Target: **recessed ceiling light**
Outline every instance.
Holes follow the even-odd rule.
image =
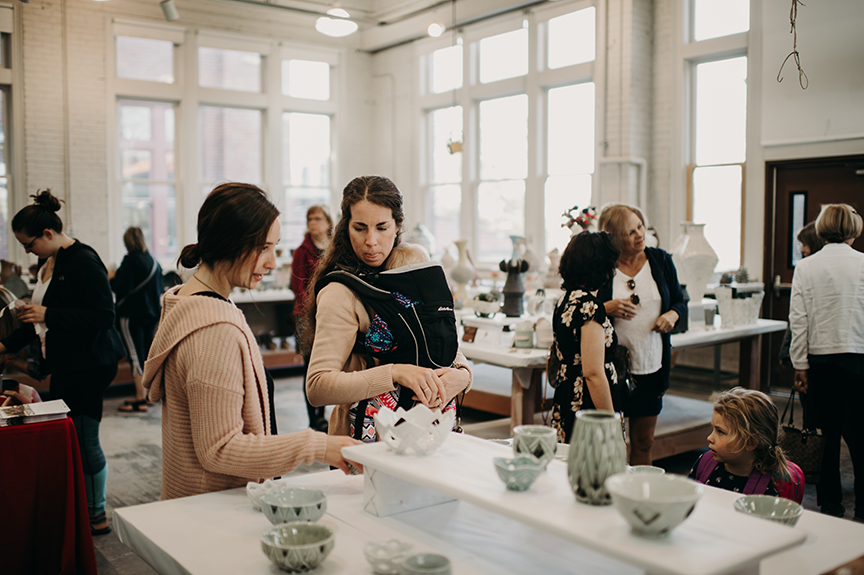
[[[445,30],[445,26],[442,24],[437,22],[433,22],[428,26],[427,31],[428,35],[432,37],[440,37]]]
[[[323,16],[317,19],[315,27],[318,32],[331,37],[342,37],[347,36],[357,31],[358,27],[357,23],[349,20],[350,16],[348,12],[340,8],[333,8],[327,11],[327,14],[336,18],[332,18]]]

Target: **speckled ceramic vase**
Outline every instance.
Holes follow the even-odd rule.
[[[627,456],[622,431],[620,414],[608,411],[590,410],[577,411],[568,457],[568,477],[577,501],[593,505],[608,505],[612,503],[611,497],[604,484],[608,477],[625,471],[627,466]]]

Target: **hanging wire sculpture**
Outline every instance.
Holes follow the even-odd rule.
[[[798,70],[799,80],[799,85],[806,90],[809,85],[809,80],[800,63],[800,56],[797,50],[797,30],[796,26],[797,14],[797,8],[798,4],[805,5],[799,0],[792,0],[790,15],[790,21],[791,27],[790,31],[793,35],[793,51],[788,54],[781,65],[777,78],[778,83],[782,81],[782,70],[789,58],[793,58]]]

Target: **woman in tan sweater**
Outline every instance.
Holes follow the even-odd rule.
[[[286,435],[276,435],[273,401],[273,381],[265,370],[256,341],[241,311],[227,298],[235,287],[254,289],[267,273],[276,267],[275,248],[280,236],[279,212],[260,189],[252,185],[231,183],[219,186],[207,197],[198,214],[198,243],[185,246],[178,261],[185,268],[199,267],[189,281],[165,293],[159,326],[144,371],[144,385],[149,388],[150,402],[162,401],[163,461],[162,499],[170,499],[242,486],[251,480],[260,480],[290,472],[300,463],[324,462],[348,472],[341,454],[341,447],[359,443],[347,437],[331,437],[309,429]]]
[[[318,279],[337,269],[357,274],[383,269],[394,246],[399,244],[404,217],[402,194],[391,180],[380,176],[363,176],[354,179],[344,188],[341,209],[342,216],[335,228],[330,248],[323,256],[311,281],[306,319],[310,327],[304,331],[313,337],[302,343],[312,351],[306,381],[308,399],[312,405],[335,405],[329,427],[329,434],[351,434],[351,408],[360,402],[397,389],[413,394],[418,401],[432,408],[441,408],[457,395],[470,387],[472,374],[464,356],[459,351],[451,368],[433,369],[404,364],[384,364],[367,369],[364,357],[353,352],[358,333],[367,334],[370,324],[370,315],[354,292],[343,284],[330,283],[315,295],[314,287]],[[367,413],[364,425],[371,425]]]

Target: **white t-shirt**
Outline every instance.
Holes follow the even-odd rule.
[[[40,277],[44,274],[44,269],[41,269],[38,278],[31,297],[31,304],[42,305],[42,301],[50,283],[53,278],[49,278],[43,282]],[[40,339],[43,359],[46,357],[46,347],[45,349],[46,336],[48,329],[44,322],[40,323],[34,324],[34,328]]]
[[[613,279],[613,299],[629,299],[632,294],[638,294],[640,302],[635,316],[629,319],[616,318],[614,326],[621,344],[629,348],[631,359],[631,373],[638,375],[652,374],[662,367],[662,339],[659,333],[652,330],[661,310],[661,297],[651,272],[650,264],[646,261],[641,270],[632,278],[618,270]],[[626,284],[631,279],[636,281],[635,289],[631,290]]]

